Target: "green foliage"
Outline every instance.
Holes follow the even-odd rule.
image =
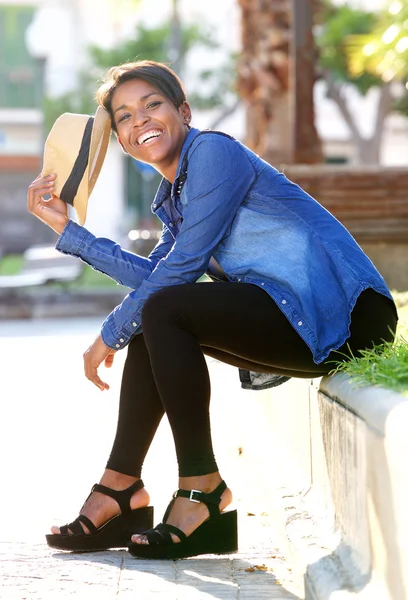
[[[135,30],[134,35],[130,39],[123,42],[115,48],[111,49],[103,49],[96,46],[89,47],[90,56],[93,63],[98,69],[105,70],[111,66],[142,59],[155,60],[161,62],[169,62],[169,43],[171,32],[170,23],[164,23],[155,28],[147,28],[142,25],[138,25]],[[195,24],[190,24],[181,28],[180,37],[180,50],[183,58],[193,47],[200,45],[212,48],[216,48],[217,44],[212,35],[202,27]]]
[[[337,367],[332,373],[344,373],[350,377],[352,381],[361,386],[376,385],[396,391],[396,392],[408,395],[408,343],[403,339],[394,344],[389,343],[376,347],[371,350],[366,350],[361,352],[361,357],[357,358],[353,358],[349,361],[339,363]]]
[[[363,352],[361,357],[353,359],[347,362],[339,361],[333,372],[339,372],[347,374],[357,385],[365,386],[370,385],[377,385],[391,389],[408,396],[408,292],[400,292],[392,291],[397,308],[399,317],[396,340],[394,344],[388,343]]]
[[[80,83],[77,90],[56,98],[47,98],[45,102],[45,127],[48,132],[58,116],[64,112],[72,112],[88,114],[92,114],[96,108],[94,96],[103,73],[112,66],[140,59],[146,59],[160,61],[171,65],[169,57],[171,30],[171,22],[166,22],[154,28],[147,28],[142,25],[136,27],[133,36],[112,49],[108,49],[92,46],[89,49],[90,68],[80,74]],[[232,56],[226,64],[198,73],[198,77],[201,83],[200,92],[189,95],[193,107],[204,108],[212,108],[224,105],[228,94],[234,93],[235,73]],[[218,45],[211,32],[201,24],[189,24],[181,27],[180,32],[180,40],[181,64],[191,49],[199,46],[211,49],[216,49]]]
[[[379,15],[374,27],[367,35],[357,36],[354,41],[355,47],[350,57],[351,70],[356,74],[366,72],[375,74],[381,77],[383,81],[399,80],[406,81],[408,77],[408,4],[399,0],[391,0],[386,7]]]
[[[337,6],[326,0],[323,6],[316,32],[316,41],[319,53],[319,63],[323,71],[329,71],[333,78],[340,83],[348,82],[356,86],[363,95],[373,86],[381,84],[381,78],[374,73],[364,71],[358,72],[353,71],[350,59],[350,48],[354,44],[355,36],[365,35],[371,33],[375,27],[378,20],[378,15],[355,8],[348,4]]]

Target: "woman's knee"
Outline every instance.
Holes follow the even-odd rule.
[[[142,326],[144,331],[151,328],[151,326],[161,326],[165,323],[170,321],[173,322],[180,312],[181,303],[180,296],[180,289],[184,286],[169,286],[152,293],[146,301],[142,310]]]

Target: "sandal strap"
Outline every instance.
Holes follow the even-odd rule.
[[[180,489],[176,491],[166,510],[163,521],[155,527],[144,532],[150,545],[170,545],[174,544],[171,534],[177,535],[181,543],[187,539],[187,535],[177,527],[167,523],[166,522],[170,512],[177,497],[184,497],[188,498],[193,502],[203,502],[209,510],[210,518],[219,516],[220,512],[219,506],[222,494],[227,487],[224,480],[210,493],[204,493],[198,490],[184,490]]]
[[[122,514],[129,514],[131,511],[130,501],[133,494],[144,487],[144,482],[140,479],[124,490],[114,490],[101,484],[95,484],[92,488],[91,492],[98,492],[108,496],[114,499],[118,504]]]
[[[82,525],[82,522],[86,526],[91,533],[96,533],[98,530],[90,520],[84,515],[79,515],[74,521],[66,525],[60,527],[60,533],[64,535],[68,535],[70,531],[71,533],[77,535],[85,535],[85,531]]]
[[[98,533],[98,529],[96,527],[89,518],[84,515],[79,515],[76,520],[84,524],[88,529],[91,534],[95,534]]]
[[[173,538],[171,537],[171,533],[172,533],[178,536],[181,542],[185,541],[187,538],[186,534],[178,528],[172,525],[164,523],[160,523],[154,528],[147,530],[144,534],[147,538],[150,545],[170,545],[174,544]]]
[[[205,493],[198,490],[184,490],[180,489],[175,493],[174,498],[181,497],[189,498],[191,502],[201,502],[205,504],[209,510],[210,518],[220,515],[219,505],[221,500],[221,496],[227,487],[225,481],[222,481],[213,491],[209,493]]]

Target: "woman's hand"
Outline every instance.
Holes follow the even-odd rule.
[[[43,177],[39,176],[31,184],[28,189],[28,211],[54,230],[57,234],[61,234],[69,220],[68,215],[68,208],[66,203],[53,194],[54,185],[56,174]],[[44,194],[51,194],[52,197],[48,200],[44,199]]]
[[[102,339],[101,335],[99,335],[90,347],[86,351],[84,354],[84,364],[85,376],[102,391],[109,390],[109,385],[101,380],[98,374],[98,369],[102,362],[104,362],[105,366],[109,368],[112,366],[116,351],[105,345]]]

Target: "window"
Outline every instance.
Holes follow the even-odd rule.
[[[26,30],[33,18],[35,8],[27,6],[15,6],[1,5],[0,10],[0,108],[35,108],[40,106],[42,94],[42,67],[38,61],[31,57],[26,46],[25,37]]]

